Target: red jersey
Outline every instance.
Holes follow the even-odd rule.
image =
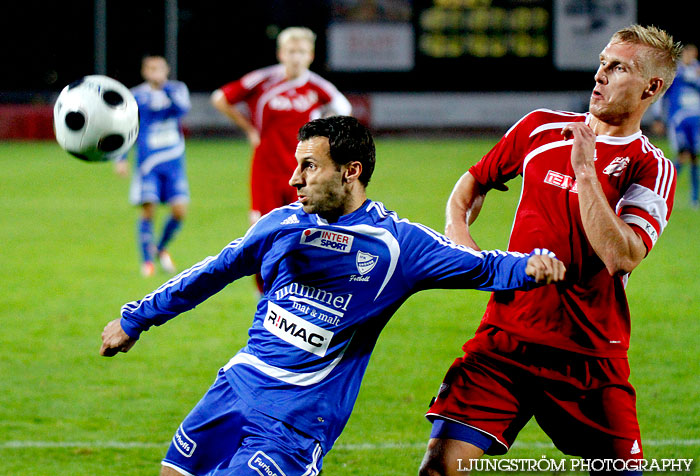
[[[349,115],[351,111],[350,103],[332,84],[309,70],[296,79],[286,80],[284,68],[281,63],[251,72],[240,79],[227,84],[221,88],[229,104],[245,102],[250,112],[252,122],[260,134],[261,142],[254,152],[253,163],[253,177],[258,173],[279,176],[288,180],[296,167],[295,153],[299,128],[311,119],[321,117],[321,108],[328,105],[336,114]]]
[[[590,121],[590,114],[578,114],[547,110],[536,110],[523,118],[511,128],[494,148],[469,170],[477,182],[488,189],[506,182],[519,174],[523,177],[521,195],[507,249],[526,253],[537,247],[551,249],[568,269],[565,282],[545,286],[526,292],[498,292],[492,294],[480,327],[496,326],[518,336],[523,340],[586,354],[604,357],[626,357],[630,336],[630,316],[624,288],[627,276],[611,276],[587,239],[581,220],[575,177],[571,163],[572,140],[565,140],[560,131],[568,123]],[[598,136],[596,140],[596,165],[597,175],[609,204],[623,220],[641,236],[649,252],[666,226],[671,212],[675,187],[675,172],[673,164],[640,131],[628,137]]]

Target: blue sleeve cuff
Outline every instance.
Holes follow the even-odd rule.
[[[127,335],[134,340],[138,340],[142,331],[135,323],[131,322],[123,316],[120,321],[120,324],[122,328]]]
[[[527,262],[531,256],[536,255],[546,255],[553,259],[557,259],[556,254],[546,248],[536,248],[531,252],[529,253],[524,260],[523,274],[527,266]],[[542,284],[536,282],[534,277],[529,275],[525,274],[526,278],[526,283],[529,283],[528,289],[540,286]]]
[[[529,275],[526,273],[527,263],[529,259],[530,255],[527,255],[518,265],[522,271],[522,275],[524,276],[524,283],[525,289],[531,289],[538,286],[536,282],[534,277]]]

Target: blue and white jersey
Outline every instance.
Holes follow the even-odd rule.
[[[199,304],[238,278],[260,271],[264,282],[263,295],[258,303],[247,343],[224,367],[228,381],[252,408],[285,422],[318,440],[327,453],[346,424],[358,394],[361,381],[377,338],[389,319],[406,299],[417,291],[432,288],[471,288],[485,290],[504,290],[534,286],[532,279],[525,274],[527,255],[497,251],[476,251],[456,244],[430,228],[401,219],[378,202],[367,200],[359,209],[330,224],[315,214],[306,214],[299,203],[276,209],[259,220],[243,237],[232,242],[217,255],[206,259],[181,273],[141,300],[123,305],[121,324],[126,333],[135,339],[152,325],[159,325]]]
[[[662,98],[661,103],[654,111],[656,118],[660,119],[665,118],[665,122],[671,127],[677,127],[685,118],[695,116],[700,116],[700,62],[694,61],[689,66],[679,62],[676,75],[673,82]]]
[[[185,148],[184,134],[182,128],[182,119],[191,108],[189,90],[183,82],[169,80],[162,89],[153,89],[146,81],[131,90],[138,104],[140,119],[140,129],[136,144],[136,163],[141,175],[146,175],[155,167],[161,164],[179,161],[174,164],[179,166],[184,158]]]

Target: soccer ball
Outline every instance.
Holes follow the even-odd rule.
[[[102,162],[118,157],[126,153],[136,140],[139,129],[138,105],[131,92],[119,81],[103,75],[89,75],[65,87],[58,96],[54,106],[54,130],[57,142],[65,150],[79,159],[90,162]]]

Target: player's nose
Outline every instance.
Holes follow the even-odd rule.
[[[597,69],[597,70],[594,76],[594,82],[604,84],[606,81],[607,77],[605,75],[605,71],[604,73],[603,68],[602,66]]]
[[[298,188],[302,186],[302,180],[300,171],[300,167],[296,167],[292,175],[289,180],[289,185],[293,187]]]

